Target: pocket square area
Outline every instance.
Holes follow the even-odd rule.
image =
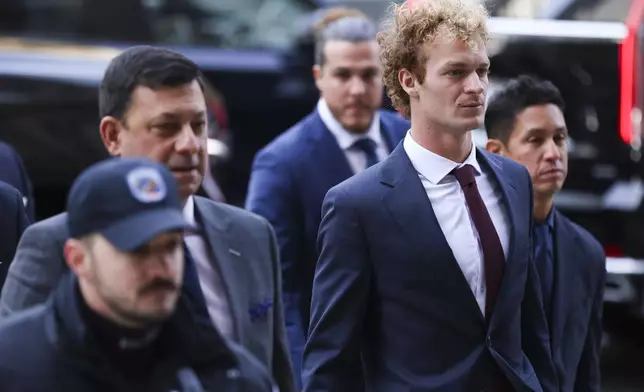
[[[249,312],[252,323],[266,318],[268,311],[273,307],[273,301],[269,300],[262,303],[258,303],[249,308]]]

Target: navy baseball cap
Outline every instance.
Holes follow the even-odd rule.
[[[112,245],[124,252],[131,252],[144,245],[161,233],[172,231],[197,231],[196,227],[187,222],[183,215],[178,187],[172,174],[164,165],[142,158],[112,158],[93,165],[80,174],[72,186],[67,199],[68,227],[70,237],[77,238],[96,233],[103,235]]]

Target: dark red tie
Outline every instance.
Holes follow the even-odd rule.
[[[452,171],[463,190],[470,214],[479,236],[483,252],[484,264],[484,273],[486,285],[486,296],[485,315],[488,322],[490,318],[499,293],[505,265],[505,258],[499,237],[486,207],[480,195],[475,179],[474,170],[473,166],[467,164]]]
[[[467,164],[452,171],[463,190],[471,217],[477,230],[483,251],[485,280],[486,284],[486,297],[485,316],[489,322],[499,293],[505,265],[505,258],[500,240],[487,209],[479,193],[475,178],[474,168]],[[498,367],[492,376],[492,392],[504,392],[513,390],[507,379]]]

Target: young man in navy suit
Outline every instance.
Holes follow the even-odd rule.
[[[567,172],[567,146],[568,132],[563,114],[564,102],[558,89],[551,83],[526,76],[522,76],[509,82],[490,99],[485,119],[485,125],[488,135],[487,150],[510,158],[524,165],[531,174],[534,193],[534,226],[533,230],[534,260],[540,280],[544,308],[551,333],[552,352],[559,379],[561,391],[600,391],[600,353],[602,333],[602,309],[606,272],[605,268],[606,260],[603,248],[590,233],[568,219],[553,207],[553,196],[562,188]]]
[[[471,130],[482,126],[488,78],[486,10],[477,0],[420,1],[393,7],[385,30],[379,37],[385,84],[396,108],[411,119],[411,130],[387,159],[332,188],[325,197],[318,241],[320,252],[314,279],[309,335],[304,352],[303,369],[304,391],[358,391],[363,382],[367,391],[381,392],[398,391],[449,392],[557,391],[557,380],[550,353],[548,333],[531,252],[532,189],[528,171],[516,162],[474,148]]]
[[[365,15],[355,10],[339,8],[329,10],[318,27],[315,64],[313,72],[321,97],[314,111],[259,152],[254,161],[246,204],[246,208],[268,219],[275,229],[280,249],[286,327],[296,376],[299,380],[302,353],[308,327],[313,276],[317,257],[315,242],[321,217],[320,212],[324,196],[331,187],[385,158],[402,139],[410,124],[396,113],[381,110],[383,90],[375,26]]]

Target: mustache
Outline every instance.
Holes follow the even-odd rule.
[[[139,290],[139,293],[144,294],[148,292],[151,292],[159,290],[178,290],[179,286],[173,281],[169,279],[160,278],[156,278],[151,282],[147,284]]]
[[[189,156],[176,157],[172,158],[167,162],[167,166],[171,169],[193,168],[199,166],[201,160],[198,155],[193,155]]]
[[[484,105],[484,101],[472,100],[474,101],[468,101],[461,103],[461,106],[469,107],[474,106],[482,106]]]
[[[541,170],[541,173],[547,173],[557,171],[563,171],[563,169],[562,165],[558,165],[556,166],[552,166]]]

